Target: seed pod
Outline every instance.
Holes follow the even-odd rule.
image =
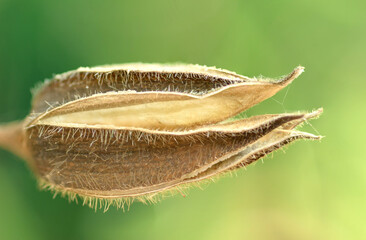
[[[229,120],[235,115],[272,96],[287,85],[304,71],[302,67],[296,68],[291,74],[279,81],[264,79],[252,79],[224,70],[194,65],[173,65],[127,64],[89,68],[83,68],[56,76],[36,91],[32,105],[33,111],[24,122],[3,127],[0,136],[0,143],[27,160],[42,185],[75,199],[77,195],[84,197],[84,202],[96,208],[103,203],[106,209],[111,203],[123,207],[123,202],[138,199],[142,201],[151,200],[156,194],[177,188],[188,183],[198,182],[249,164],[271,152],[297,139],[319,139],[318,136],[293,130],[297,126],[308,119],[316,117],[321,113],[321,109],[309,114],[305,113],[262,115],[239,120]]]

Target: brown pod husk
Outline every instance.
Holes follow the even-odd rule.
[[[78,195],[84,198],[84,202],[95,208],[104,206],[106,210],[111,203],[121,207],[125,201],[130,202],[136,198],[142,201],[153,200],[157,194],[178,188],[189,183],[198,182],[247,165],[275,150],[297,139],[319,139],[319,137],[308,133],[299,132],[293,129],[308,119],[316,117],[321,113],[321,109],[309,114],[303,113],[262,115],[234,121],[228,119],[270,97],[286,86],[304,70],[300,66],[282,80],[252,79],[224,70],[193,65],[126,64],[91,68],[83,68],[56,76],[37,90],[32,104],[33,112],[24,122],[2,128],[0,143],[20,156],[26,159],[43,186],[74,199]],[[4,136],[12,136],[7,143]]]

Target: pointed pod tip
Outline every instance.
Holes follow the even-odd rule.
[[[312,134],[308,133],[308,139],[315,140],[319,140],[319,141],[323,139],[325,136]]]
[[[323,108],[318,108],[318,109],[309,113],[305,114],[305,116],[303,116],[307,119],[309,119],[318,118],[323,112]]]
[[[300,113],[293,116],[298,117],[297,119],[294,119],[285,126],[282,126],[283,129],[287,130],[291,130],[301,125],[305,122],[308,122],[308,120],[317,118],[322,114],[323,110],[323,108],[320,108],[316,110],[309,113]]]
[[[320,141],[324,138],[325,138],[325,136],[317,135],[313,135],[307,139],[313,140]]]
[[[298,138],[302,139],[315,140],[320,140],[324,137],[323,136],[315,135],[314,134],[300,131],[292,130],[291,136],[292,134],[293,138],[295,136]]]
[[[300,65],[293,70],[295,71],[301,71],[301,74],[305,69],[306,68]]]
[[[279,81],[277,82],[282,85],[287,85],[289,84],[300,75],[304,72],[305,68],[301,66],[296,67],[289,75],[288,75]]]
[[[296,75],[294,77],[296,78],[297,77],[305,71],[305,67],[299,65],[299,66],[295,68],[291,74],[292,74]]]
[[[326,137],[324,136],[316,136],[319,138],[316,140],[321,140]]]
[[[321,141],[324,136],[316,135],[312,134],[308,134],[305,138],[306,139],[317,141]]]
[[[319,117],[323,112],[323,108],[319,108],[316,110],[311,112],[304,115],[303,120],[306,121],[310,119],[315,119]],[[305,137],[303,137],[308,139],[315,140],[322,140],[323,137],[324,139],[324,136],[311,134],[309,133],[303,133]],[[313,129],[318,133],[315,128]]]

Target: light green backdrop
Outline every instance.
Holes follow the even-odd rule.
[[[348,0],[303,0],[299,1],[287,0],[266,1],[214,0],[103,1],[77,0],[52,1],[48,0],[0,0],[0,123],[23,118],[29,112],[31,95],[29,90],[38,82],[53,75],[82,66],[138,61],[145,62],[184,62],[218,66],[249,76],[278,77],[288,73],[299,64],[306,67],[306,72],[286,90],[248,111],[246,115],[287,112],[325,107],[325,114],[303,129],[326,136],[321,142],[299,142],[265,160],[238,172],[237,176],[224,178],[202,190],[193,189],[185,199],[179,195],[150,206],[135,202],[128,213],[112,209],[104,214],[60,198],[52,199],[50,192],[40,192],[32,175],[23,162],[8,152],[0,150],[0,239],[258,239],[366,239],[366,165],[365,140],[366,68],[365,64],[366,46],[366,1]]]

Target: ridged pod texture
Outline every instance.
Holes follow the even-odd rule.
[[[19,143],[17,148],[4,145],[27,160],[34,172],[44,186],[75,199],[80,195],[91,207],[108,207],[110,203],[123,207],[123,202],[138,199],[142,201],[151,200],[157,194],[180,188],[190,183],[198,182],[245,166],[263,157],[269,153],[297,139],[319,139],[319,137],[293,129],[308,119],[316,117],[321,113],[322,109],[309,113],[268,114],[237,120],[231,118],[236,115],[272,96],[287,85],[304,71],[302,67],[296,68],[291,74],[279,80],[248,78],[229,71],[209,67],[193,65],[125,64],[87,68],[83,68],[58,75],[47,81],[35,91],[32,106],[32,113],[20,124],[3,128],[3,132],[16,134],[14,142]]]

